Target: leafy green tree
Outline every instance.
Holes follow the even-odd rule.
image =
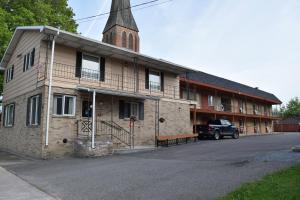
[[[292,99],[287,103],[287,105],[283,107],[282,106],[281,113],[284,118],[295,117],[300,117],[300,101],[298,97],[296,97]]]
[[[60,27],[63,31],[64,30],[72,32],[76,32],[77,28],[77,24],[73,17],[74,17],[73,11],[68,5],[67,0],[0,0],[0,59],[2,59],[4,53],[15,29],[18,26],[41,25],[47,25],[56,27]],[[0,94],[2,93],[3,85],[3,73],[0,76]]]

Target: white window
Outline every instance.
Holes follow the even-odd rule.
[[[13,66],[7,69],[6,74],[6,83],[10,82],[13,78],[14,74],[14,64]]]
[[[56,115],[67,116],[74,116],[75,114],[76,97],[67,95],[54,95],[53,113]]]
[[[38,125],[39,123],[39,119],[38,121],[39,115],[39,106],[40,96],[38,95],[36,96],[34,96],[29,99],[30,103],[29,101],[29,119],[28,124],[31,125]]]
[[[161,89],[161,81],[160,72],[158,71],[150,70],[149,73],[149,81],[150,89],[152,90],[156,90],[160,91]]]
[[[10,104],[6,106],[5,109],[5,119],[4,124],[6,127],[10,127],[13,126],[14,122],[14,106],[16,105],[12,104]]]
[[[100,61],[99,57],[89,55],[85,54],[83,54],[82,59],[82,66],[81,77],[86,79],[95,80],[99,80],[100,76]]]
[[[214,96],[210,95],[208,97],[208,106],[214,106]]]

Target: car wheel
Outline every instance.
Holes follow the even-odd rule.
[[[238,139],[239,137],[239,133],[237,132],[235,132],[232,137],[234,138],[232,139]]]
[[[215,132],[214,134],[214,138],[215,140],[219,140],[220,138],[220,133],[219,132]]]

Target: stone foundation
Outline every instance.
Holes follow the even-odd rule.
[[[113,154],[113,143],[109,142],[95,141],[95,148],[92,148],[91,140],[89,139],[77,139],[75,140],[74,141],[74,155],[77,157],[99,157]]]

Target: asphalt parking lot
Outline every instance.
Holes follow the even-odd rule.
[[[59,199],[73,200],[90,199],[151,199],[155,200],[164,199],[214,199],[233,190],[243,183],[256,180],[267,174],[300,162],[300,153],[290,152],[291,146],[300,145],[300,133],[287,133],[278,135],[245,137],[238,140],[228,139],[218,141],[208,140],[166,148],[161,148],[157,151],[112,156],[94,159],[86,159],[70,158],[44,161],[40,160],[24,160],[8,163],[0,159],[0,163],[4,168],[48,194]]]

